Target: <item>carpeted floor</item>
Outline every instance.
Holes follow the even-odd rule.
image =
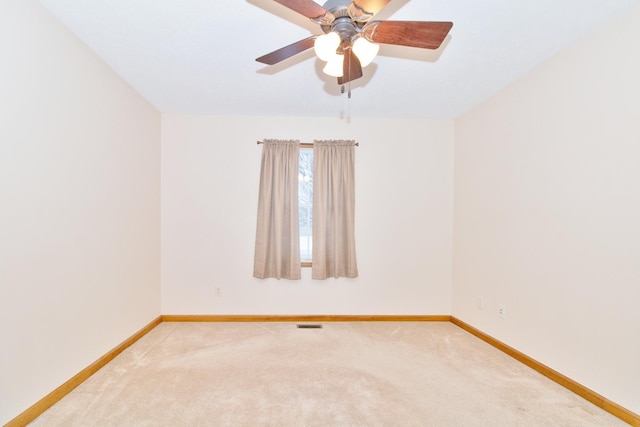
[[[33,422],[31,426],[404,426],[622,426],[626,424],[448,322],[361,322],[357,323],[324,323],[322,329],[300,329],[291,323],[162,323]]]

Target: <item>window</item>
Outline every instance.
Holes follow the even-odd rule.
[[[304,266],[310,266],[312,258],[312,224],[313,202],[313,149],[311,144],[301,144],[299,152],[298,200],[299,216],[300,260]]]
[[[355,250],[354,219],[355,206],[354,163],[356,142],[351,140],[316,140],[313,144],[301,144],[295,140],[265,140],[262,153],[254,265],[254,277],[297,280],[301,278],[301,266],[312,267],[311,279],[321,279],[345,277],[354,278],[358,276]]]

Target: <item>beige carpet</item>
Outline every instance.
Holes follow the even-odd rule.
[[[450,323],[390,322],[363,322],[359,323],[324,323],[322,329],[299,329],[293,323],[162,323],[33,422],[32,426],[389,426],[621,426],[626,424]]]

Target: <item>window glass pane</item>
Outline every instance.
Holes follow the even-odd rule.
[[[299,228],[300,242],[301,262],[311,262],[312,254],[312,213],[313,191],[313,148],[301,148],[299,162],[299,185],[298,190],[299,196]]]

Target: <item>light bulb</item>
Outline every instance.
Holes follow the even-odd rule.
[[[359,37],[354,43],[352,49],[354,53],[358,58],[362,67],[365,67],[371,63],[377,54],[379,50],[380,46],[376,44],[370,42],[363,37]]]
[[[340,54],[341,55],[335,54],[327,63],[323,69],[323,72],[328,75],[335,77],[343,77],[343,69],[344,55]]]
[[[315,52],[318,57],[319,58],[324,61],[329,61],[336,53],[336,51],[340,44],[341,40],[339,35],[334,32],[330,32],[330,33],[320,36],[315,40],[314,47]]]

